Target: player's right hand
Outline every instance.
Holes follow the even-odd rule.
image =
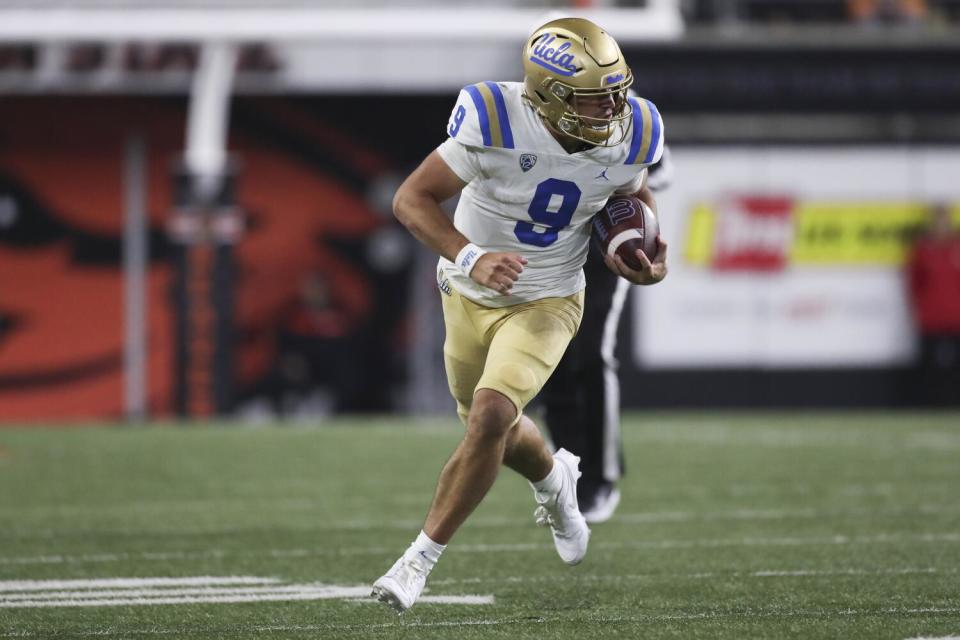
[[[604,255],[604,261],[609,269],[634,284],[647,285],[655,284],[663,280],[667,274],[667,243],[658,234],[657,239],[658,251],[652,262],[640,249],[636,250],[636,257],[642,265],[642,269],[636,270],[629,267],[620,255],[616,254],[612,257],[608,254]]]
[[[470,276],[474,281],[503,295],[509,295],[515,282],[519,279],[524,267],[527,263],[527,259],[518,254],[499,252],[489,252],[480,257],[470,272]]]

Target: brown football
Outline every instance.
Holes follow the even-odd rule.
[[[648,205],[635,196],[615,195],[610,198],[605,206],[592,219],[592,235],[604,254],[612,255],[616,252],[630,268],[638,270],[643,266],[635,254],[638,248],[652,261],[657,253],[658,245],[659,226],[656,216]]]

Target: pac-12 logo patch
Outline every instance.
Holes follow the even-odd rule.
[[[519,160],[519,164],[523,172],[527,172],[534,167],[537,161],[537,157],[535,154],[525,153],[520,156]]]

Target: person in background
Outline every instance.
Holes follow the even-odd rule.
[[[577,486],[578,504],[587,522],[592,524],[604,522],[612,516],[620,501],[621,496],[617,483],[624,474],[625,467],[621,433],[619,365],[615,354],[621,315],[630,289],[629,283],[612,272],[606,267],[597,247],[592,243],[584,269],[586,281],[584,313],[580,328],[542,392],[546,423],[554,446],[575,452],[580,456],[582,476]],[[665,188],[672,182],[673,168],[669,147],[665,147],[660,161],[648,169],[647,187],[655,193]]]
[[[330,399],[330,412],[356,411],[358,399],[364,394],[364,380],[361,361],[356,356],[361,338],[357,331],[359,320],[338,297],[329,280],[322,272],[314,271],[303,275],[297,295],[282,307],[277,323],[276,343],[277,353],[276,360],[261,386],[271,404],[275,414],[279,416],[296,415],[300,407],[308,406],[310,399],[328,392]]]
[[[929,225],[913,246],[907,262],[907,283],[919,344],[918,369],[916,379],[918,400],[924,404],[935,406],[954,406],[960,404],[960,232],[954,224],[949,206],[941,203],[931,207]]]

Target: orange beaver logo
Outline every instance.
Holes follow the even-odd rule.
[[[152,416],[169,414],[172,400],[173,342],[169,245],[164,228],[173,205],[170,168],[179,155],[184,128],[183,105],[166,99],[72,98],[16,98],[0,103],[0,422],[121,417],[123,406],[123,342],[121,244],[123,224],[123,146],[129,131],[139,131],[149,147],[147,204],[150,226],[150,261],[147,279],[149,404]],[[383,160],[331,132],[309,116],[275,99],[256,104],[256,120],[248,127],[239,116],[230,147],[243,162],[237,189],[237,203],[247,214],[250,228],[235,250],[239,276],[235,285],[236,367],[239,386],[251,385],[266,372],[274,355],[276,326],[310,274],[320,272],[328,278],[333,296],[356,327],[376,311],[370,273],[331,246],[335,243],[358,246],[387,221],[371,209],[357,187],[386,168]],[[285,147],[284,139],[304,140],[319,153],[343,163],[336,176],[302,152]],[[357,180],[342,180],[345,172]]]

